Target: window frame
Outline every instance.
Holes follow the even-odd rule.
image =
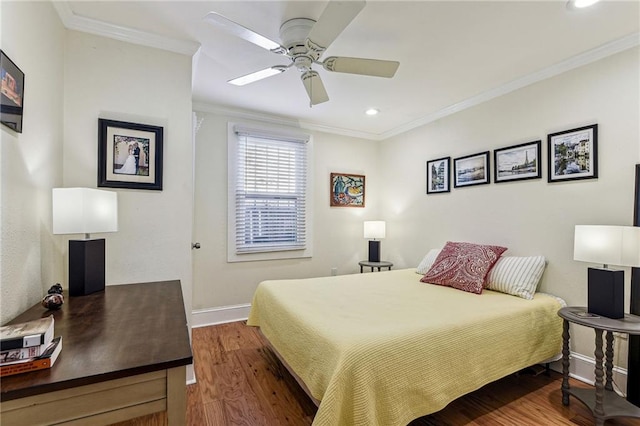
[[[313,197],[311,191],[313,187],[312,160],[313,145],[312,136],[297,129],[278,126],[269,126],[262,124],[242,122],[228,122],[227,130],[228,184],[227,210],[228,216],[227,243],[227,262],[261,261],[269,260],[307,258],[312,257],[313,250],[312,225],[313,221],[312,214],[312,203]],[[236,243],[236,175],[238,167],[238,155],[237,146],[239,142],[238,130],[256,135],[277,138],[306,140],[307,169],[306,174],[305,203],[305,248],[273,251],[263,251],[238,253]]]

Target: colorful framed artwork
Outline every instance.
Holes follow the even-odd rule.
[[[454,188],[484,184],[490,183],[489,151],[457,158],[454,159]]]
[[[365,175],[360,175],[337,173],[330,173],[330,186],[331,190],[330,199],[330,207],[365,207]]]
[[[451,156],[428,161],[427,160],[426,167],[427,171],[426,182],[426,193],[430,194],[450,192],[450,168]]]
[[[5,55],[4,51],[0,50],[0,75],[1,79],[0,88],[0,122],[4,125],[18,133],[22,133],[25,74]]]
[[[99,119],[98,145],[98,187],[126,188],[135,189],[162,190],[163,162],[163,128],[155,126],[103,119]]]
[[[541,152],[541,140],[535,141],[494,150],[494,182],[499,183],[519,180],[536,179],[541,178],[541,168],[540,164]]]
[[[548,135],[548,182],[558,182],[570,180],[587,179],[598,178],[597,134],[598,124],[591,125],[551,134]]]

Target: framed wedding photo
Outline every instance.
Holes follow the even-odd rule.
[[[457,158],[454,159],[454,188],[484,184],[490,184],[489,151]]]
[[[598,124],[593,124],[588,126],[577,128],[548,135],[548,182],[558,182],[570,180],[587,179],[598,178],[597,136]]]
[[[158,190],[162,190],[163,158],[163,127],[104,119],[99,119],[98,140],[98,187]]]
[[[540,164],[541,152],[541,140],[512,146],[494,150],[494,181],[497,183],[521,180],[541,178],[541,168]]]
[[[450,192],[450,167],[451,157],[445,157],[443,158],[427,161],[426,166],[426,193],[430,194]]]
[[[5,55],[4,51],[0,50],[0,73],[1,81],[0,90],[1,94],[0,107],[0,122],[17,133],[22,133],[23,112],[24,90],[24,85],[25,75],[8,56]]]

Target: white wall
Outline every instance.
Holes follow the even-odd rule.
[[[549,261],[540,290],[553,293],[565,299],[569,305],[586,305],[586,273],[588,264],[573,261],[573,233],[575,224],[609,224],[632,225],[635,163],[640,162],[640,135],[638,118],[640,114],[640,49],[636,48],[542,82],[382,142],[380,155],[383,167],[381,197],[392,202],[381,204],[383,218],[387,220],[386,257],[401,267],[414,267],[430,248],[441,247],[447,240],[497,244],[510,248],[504,255],[545,255]],[[539,139],[543,141],[542,157],[543,179],[452,189],[451,193],[425,195],[426,161],[446,156],[458,157]],[[557,183],[547,183],[547,134],[593,123],[599,124],[598,145],[599,179]],[[574,326],[573,350],[593,357],[593,332]],[[625,348],[617,353],[617,363],[625,366]],[[629,293],[627,270],[627,310]]]
[[[65,55],[64,150],[64,186],[97,187],[98,117],[154,125],[164,126],[163,191],[109,189],[118,193],[119,213],[119,232],[105,234],[107,250],[106,277],[107,285],[181,279],[187,312],[191,312],[191,249],[193,168],[192,162],[191,75],[191,57],[118,41],[75,31],[67,31]]]
[[[313,200],[313,258],[269,261],[227,263],[227,122],[248,122],[244,119],[217,112],[207,112],[207,106],[198,107],[197,115],[202,124],[196,136],[195,240],[201,243],[202,248],[194,253],[194,309],[200,309],[249,303],[258,283],[267,279],[293,278],[330,275],[332,266],[338,268],[338,274],[359,272],[358,261],[367,257],[367,243],[362,234],[363,221],[376,219],[377,206],[380,202],[377,189],[381,183],[377,179],[379,164],[378,148],[375,142],[311,131],[313,147],[312,160]],[[366,175],[365,208],[343,208],[329,207],[330,175],[331,171]]]
[[[51,188],[62,184],[63,106],[63,93],[64,29],[50,2],[1,2],[1,48],[25,74],[23,133],[19,134],[0,125],[0,189],[1,193],[0,214],[1,227],[0,242],[0,276],[1,290],[0,323],[4,323],[37,302],[51,285],[63,281],[63,265],[57,237],[51,235]]]

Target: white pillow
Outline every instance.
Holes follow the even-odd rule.
[[[507,256],[501,256],[494,266],[489,272],[486,279],[486,288],[527,299],[532,299],[545,268],[546,264],[544,256],[515,257]]]
[[[435,261],[441,250],[442,249],[431,249],[425,256],[416,269],[416,273],[423,275],[425,275],[431,267]]]

